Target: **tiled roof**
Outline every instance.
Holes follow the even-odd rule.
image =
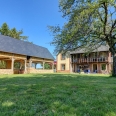
[[[0,51],[12,53],[24,55],[28,56],[32,56],[36,57],[49,59],[54,60],[54,58],[47,48],[43,47],[27,42],[20,40],[15,39],[7,36],[0,35]]]
[[[97,48],[97,45],[93,51],[91,51],[89,52],[94,52],[105,51],[109,51],[109,46],[107,45],[103,45],[99,46]],[[77,49],[71,52],[70,53],[70,54],[83,53],[88,52],[88,49],[83,48],[81,49]],[[90,49],[92,50],[92,48]]]

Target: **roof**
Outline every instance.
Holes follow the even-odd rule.
[[[47,48],[36,45],[29,42],[24,41],[12,38],[7,36],[1,35],[0,36],[0,51],[12,53],[19,54],[23,55],[36,57],[50,59],[50,60],[54,60],[54,58]]]
[[[105,51],[109,51],[109,46],[107,45],[102,45],[98,47],[95,47],[97,48],[90,52],[92,52]],[[70,53],[70,54],[83,53],[87,52],[89,51],[85,48],[79,49],[79,48],[71,52]],[[91,49],[92,49],[92,48],[91,47]]]

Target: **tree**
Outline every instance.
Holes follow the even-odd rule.
[[[2,60],[0,60],[0,69],[2,69],[6,68],[6,62]]]
[[[17,32],[16,28],[12,28],[9,32],[9,36],[14,38],[17,39],[21,40],[25,40],[29,37],[25,36],[21,36],[22,33],[23,35],[23,31],[22,30],[18,31]]]
[[[51,69],[51,68],[50,64],[46,63],[44,65],[44,69]]]
[[[7,23],[3,23],[0,29],[0,33],[3,35],[12,37],[13,38],[23,40],[27,40],[28,37],[26,36],[22,36],[23,32],[23,30],[21,30],[17,31],[16,28],[9,29],[9,25],[8,27]]]
[[[49,26],[50,31],[53,33],[54,38],[51,44],[55,45],[55,52],[58,53],[62,51],[70,51],[79,48],[86,48],[84,49],[90,51],[98,47],[103,44],[108,44],[109,46],[109,50],[112,54],[114,56],[113,59],[113,75],[116,76],[116,55],[115,57],[116,49],[116,17],[115,19],[116,11],[116,0],[60,0],[59,3],[60,9],[63,14],[63,18],[64,17],[67,19],[67,23],[61,28],[58,26]]]
[[[3,23],[3,24],[0,29],[0,33],[3,35],[8,36],[9,34],[9,28],[7,24],[8,23]]]
[[[44,63],[44,69],[51,69],[52,68],[52,64]],[[43,64],[40,65],[43,67]]]

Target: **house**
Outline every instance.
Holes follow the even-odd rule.
[[[46,70],[45,71],[44,66],[43,67],[43,69],[37,69],[37,64],[40,63],[43,65],[46,63],[54,64],[54,58],[47,48],[39,46],[36,45],[25,41],[19,40],[6,36],[0,35],[0,62],[4,62],[5,66],[1,69],[0,70],[0,74],[11,74],[28,73],[52,73],[53,71],[53,66],[52,64],[52,69]],[[15,68],[15,65],[19,66],[19,68]]]
[[[73,51],[65,53],[66,54],[62,53],[59,53],[57,56],[57,72],[62,72],[67,73],[78,72],[82,71],[80,72],[100,73],[110,73],[112,69],[112,60],[113,62],[111,55],[110,51],[109,53],[109,48],[106,44],[106,46],[104,45],[99,46],[97,49],[96,49],[91,52],[92,53],[86,54],[85,53],[86,49],[77,49]]]

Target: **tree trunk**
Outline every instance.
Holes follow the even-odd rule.
[[[113,55],[113,65],[112,76],[116,77],[116,56]]]

